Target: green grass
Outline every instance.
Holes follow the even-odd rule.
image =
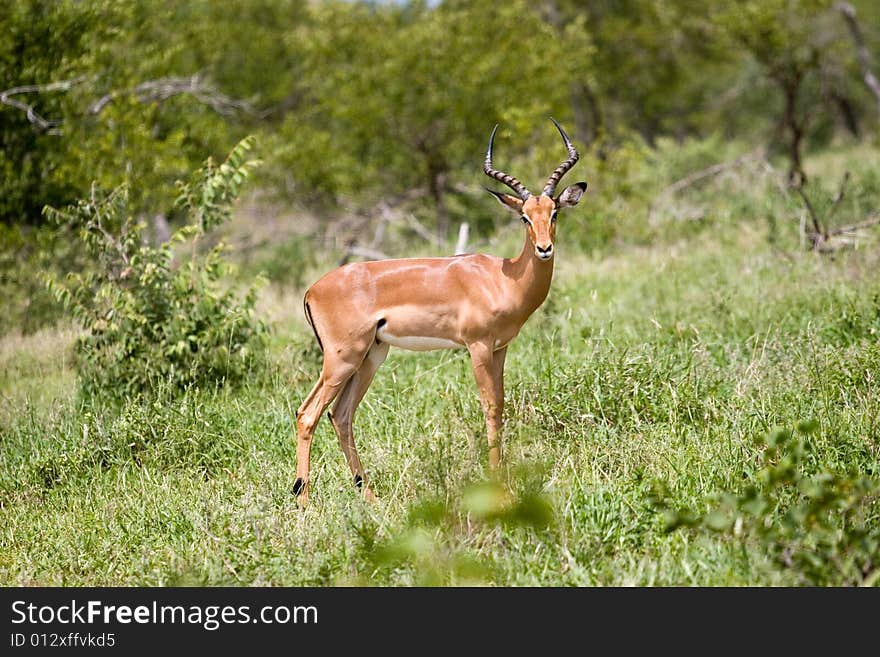
[[[356,419],[360,448],[380,502],[367,506],[356,494],[329,423],[321,422],[313,451],[313,504],[300,512],[290,491],[296,467],[291,417],[319,369],[319,359],[304,325],[292,322],[278,328],[272,347],[276,366],[270,375],[236,392],[192,393],[179,400],[130,405],[118,412],[76,403],[74,374],[62,366],[70,332],[45,332],[4,349],[2,449],[0,456],[0,571],[4,584],[280,584],[287,585],[469,583],[532,585],[736,585],[793,583],[785,571],[773,567],[758,547],[698,533],[664,533],[662,518],[650,503],[650,482],[665,481],[678,502],[699,507],[717,490],[737,490],[753,473],[757,450],[752,439],[773,427],[813,418],[820,424],[812,455],[824,467],[878,475],[880,283],[872,279],[878,254],[859,250],[830,261],[807,254],[784,260],[748,232],[727,243],[705,237],[663,249],[642,249],[603,260],[570,257],[562,246],[554,291],[511,348],[507,367],[506,454],[513,495],[542,493],[551,506],[553,522],[544,528],[471,520],[459,511],[464,493],[487,476],[482,416],[465,353],[391,354]],[[438,503],[453,510],[420,518],[413,510]]]
[[[64,327],[0,340],[0,583],[7,585],[346,585],[350,584],[639,585],[783,585],[804,583],[797,573],[773,561],[761,543],[706,531],[665,531],[662,513],[653,502],[654,484],[664,482],[674,505],[705,511],[718,491],[738,492],[756,480],[762,447],[754,440],[775,427],[817,421],[804,467],[810,472],[830,471],[880,477],[880,252],[875,245],[826,257],[796,251],[793,232],[781,235],[788,254],[768,242],[766,225],[756,218],[736,224],[724,221],[654,245],[619,245],[588,256],[566,243],[566,227],[561,220],[557,272],[550,297],[526,325],[507,355],[504,489],[488,486],[484,424],[466,352],[390,353],[355,419],[359,450],[379,499],[373,506],[359,499],[328,421],[320,422],[312,453],[312,504],[302,512],[290,491],[295,477],[294,412],[319,372],[320,355],[301,317],[300,294],[277,286],[266,289],[262,304],[275,323],[268,373],[236,390],[205,391],[113,409],[77,401],[75,375],[66,356],[75,333]],[[511,254],[520,245],[520,230],[508,229],[489,250]],[[514,511],[496,510],[501,489]],[[878,524],[876,503],[866,511],[869,523]]]

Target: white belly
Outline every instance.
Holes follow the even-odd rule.
[[[461,345],[451,340],[433,337],[413,336],[396,336],[385,331],[383,326],[377,332],[377,339],[392,346],[404,349],[416,351],[424,351],[440,349],[461,348]]]

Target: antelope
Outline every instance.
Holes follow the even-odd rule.
[[[329,417],[355,482],[367,500],[374,499],[353,439],[354,414],[391,346],[417,351],[465,347],[469,353],[487,429],[489,466],[494,470],[500,465],[504,393],[503,375],[507,348],[530,316],[545,300],[552,280],[557,212],[577,204],[588,186],[585,182],[573,184],[554,197],[558,182],[580,157],[563,128],[552,117],[569,155],[551,174],[540,195],[534,197],[518,179],[493,167],[492,156],[497,124],[491,134],[483,167],[485,174],[510,188],[516,195],[486,189],[505,207],[520,216],[525,226],[525,242],[520,255],[511,259],[482,254],[356,262],[339,267],[320,278],[304,294],[304,312],[324,356],[320,377],[297,411],[297,477],[292,490],[302,507],[308,503],[311,440],[320,417],[332,402]]]

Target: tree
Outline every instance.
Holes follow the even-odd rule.
[[[684,0],[672,0],[660,3],[650,0],[548,0],[543,8],[549,20],[569,32],[576,24],[588,32],[593,48],[590,58],[581,60],[571,97],[575,116],[589,117],[590,128],[583,119],[580,130],[582,139],[590,141],[594,136],[619,137],[631,131],[637,131],[647,143],[652,144],[659,135],[672,134],[679,137],[696,132],[702,127],[704,108],[713,96],[726,55],[713,49],[708,35],[713,31],[711,3],[695,3]]]
[[[788,179],[791,186],[800,187],[806,182],[802,154],[804,141],[818,116],[835,94],[833,71],[840,68],[839,62],[845,57],[841,40],[836,38],[822,18],[827,18],[831,4],[829,0],[750,0],[745,2],[731,4],[718,20],[720,28],[734,43],[746,49],[761,67],[763,74],[781,97],[782,107],[779,118],[778,129],[786,141],[786,152],[789,162]]]
[[[405,6],[373,6],[329,3],[312,6],[313,30],[309,35],[307,99],[302,104],[311,110],[290,117],[282,127],[283,157],[299,195],[333,197],[348,194],[374,199],[420,192],[431,200],[439,236],[447,238],[450,220],[447,197],[465,177],[472,182],[482,159],[482,147],[496,121],[504,125],[500,136],[515,134],[518,139],[505,148],[504,159],[509,160],[513,146],[527,144],[536,127],[549,137],[551,133],[550,114],[564,121],[569,115],[567,85],[558,82],[571,77],[588,44],[560,40],[551,27],[522,2],[498,4],[483,0],[475,3],[447,2],[434,9],[418,3]]]
[[[64,205],[85,194],[93,179],[106,188],[137,181],[131,204],[141,212],[168,210],[160,205],[168,196],[175,180],[202,160],[206,153],[219,154],[260,123],[282,115],[298,100],[296,42],[282,37],[302,16],[303,0],[257,0],[233,7],[204,0],[161,2],[142,0],[125,3],[101,0],[85,3],[61,3],[41,0],[14,3],[0,15],[0,28],[8,36],[0,47],[0,73],[12,84],[0,93],[0,135],[1,145],[0,220],[9,223],[40,223],[43,204]]]

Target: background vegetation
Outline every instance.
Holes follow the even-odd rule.
[[[170,584],[877,585],[880,580],[880,390],[880,249],[873,224],[879,220],[880,6],[869,1],[781,0],[695,3],[676,0],[405,2],[17,0],[0,7],[0,464],[0,581],[6,584]],[[521,245],[520,227],[483,192],[482,155],[493,124],[500,123],[495,162],[535,188],[565,155],[548,116],[565,125],[583,156],[572,175],[590,182],[587,198],[560,220],[555,286],[508,354],[506,468],[502,483],[487,481],[484,425],[465,353],[391,354],[361,408],[355,428],[379,501],[369,506],[357,496],[328,422],[320,424],[313,452],[313,505],[300,512],[291,493],[295,467],[293,413],[317,376],[321,355],[301,315],[301,292],[324,271],[353,258],[452,253],[460,225],[469,227],[469,249],[513,256]]]

